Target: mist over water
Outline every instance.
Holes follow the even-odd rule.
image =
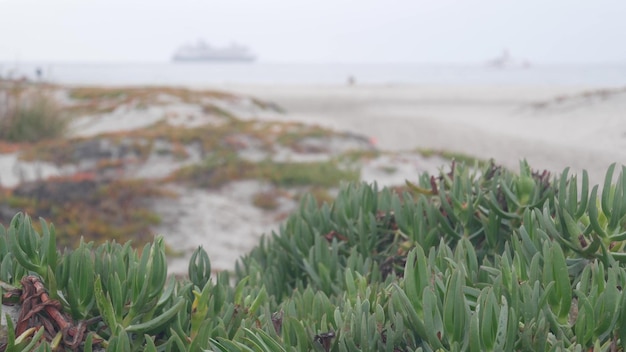
[[[518,67],[497,68],[478,64],[470,65],[422,64],[380,64],[264,63],[107,63],[100,64],[92,63],[85,64],[75,63],[16,63],[0,62],[0,77],[19,77],[37,80],[36,71],[40,67],[43,81],[61,84],[86,85],[171,85],[201,87],[205,86],[234,84],[273,85],[345,85],[352,78],[355,84],[403,85],[408,84],[490,85],[551,85],[605,87],[617,87],[626,86],[626,64],[593,64],[534,65],[528,68]]]

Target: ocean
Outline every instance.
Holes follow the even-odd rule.
[[[626,64],[606,64],[584,65],[580,64],[546,65],[534,65],[528,68],[518,67],[497,68],[480,65],[408,64],[362,64],[270,63],[261,62],[253,63],[103,63],[20,63],[0,62],[0,77],[25,77],[33,80],[37,79],[36,70],[41,69],[41,79],[52,83],[78,85],[167,85],[201,87],[248,84],[257,85],[339,85],[346,84],[351,80],[356,84],[375,84],[392,85],[415,84],[488,85],[553,85],[602,87],[606,88],[626,86]]]

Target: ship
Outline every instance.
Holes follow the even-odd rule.
[[[232,42],[229,46],[223,47],[214,47],[202,40],[200,40],[194,45],[185,45],[179,48],[172,57],[172,60],[178,62],[200,62],[223,61],[237,61],[250,62],[256,60],[256,56],[246,47]]]
[[[495,58],[488,61],[487,66],[494,68],[498,68],[502,69],[509,68],[520,68],[527,69],[531,67],[530,63],[527,59],[521,60],[517,60],[512,57],[507,49],[504,49],[501,55]]]

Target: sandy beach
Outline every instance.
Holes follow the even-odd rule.
[[[546,86],[410,86],[396,85],[358,86],[216,86],[211,88],[249,96],[273,103],[283,109],[283,113],[262,110],[251,114],[241,110],[238,115],[250,119],[296,121],[328,127],[338,131],[366,136],[381,150],[400,153],[417,149],[430,149],[457,152],[483,159],[493,158],[498,163],[517,172],[520,159],[526,159],[533,168],[559,174],[568,166],[572,173],[579,173],[584,169],[588,171],[591,184],[602,184],[608,167],[611,163],[626,164],[626,89],[616,88],[604,90],[592,87]],[[385,185],[400,184],[420,171],[436,172],[436,161],[412,160],[412,164],[398,162],[400,172],[392,176],[380,172],[363,175],[362,179],[371,182],[376,181]],[[209,248],[210,254],[225,268],[237,252],[244,253],[249,243],[226,252],[218,248]],[[194,213],[187,213],[188,219],[180,223],[194,223]],[[231,253],[231,258],[222,258],[222,253]],[[266,230],[273,227],[266,222],[263,226]]]
[[[215,87],[240,94],[246,94],[275,103],[286,110],[286,114],[267,117],[315,123],[368,136],[383,150],[408,150],[416,148],[438,149],[459,152],[485,159],[493,158],[498,162],[513,169],[517,168],[519,160],[525,158],[534,168],[560,172],[567,166],[577,173],[586,168],[593,183],[602,182],[607,166],[614,162],[624,163],[626,159],[626,90],[619,88],[607,89],[579,86],[461,86],[435,85],[415,86],[405,85],[356,85],[352,86],[223,86]]]
[[[426,157],[418,150],[435,150],[461,153],[482,159],[494,158],[496,162],[516,171],[520,159],[527,159],[532,168],[559,173],[567,166],[574,172],[588,170],[592,185],[601,183],[607,168],[613,162],[626,163],[626,89],[582,87],[408,85],[302,86],[221,85],[202,88],[233,93],[231,97],[198,91],[199,100],[185,101],[187,94],[177,88],[151,88],[151,94],[128,99],[123,97],[134,93],[122,93],[119,98],[99,98],[96,104],[105,104],[102,112],[88,114],[75,120],[72,131],[75,148],[93,148],[96,156],[68,165],[56,165],[44,160],[20,160],[17,152],[0,153],[0,185],[13,190],[19,183],[40,180],[44,182],[51,177],[66,179],[87,171],[94,165],[112,163],[121,167],[113,170],[118,178],[162,182],[176,196],[155,201],[150,206],[162,222],[151,231],[163,236],[175,254],[168,259],[171,273],[186,273],[190,253],[199,246],[204,246],[210,256],[214,270],[232,270],[237,259],[256,246],[261,235],[276,231],[286,216],[297,208],[299,189],[276,190],[270,182],[250,179],[234,181],[217,188],[196,187],[166,180],[178,169],[203,162],[203,148],[196,143],[184,144],[163,138],[154,140],[147,158],[127,157],[120,151],[129,146],[116,146],[115,133],[143,130],[158,122],[167,123],[169,129],[186,128],[190,131],[228,126],[231,116],[248,124],[248,134],[238,132],[219,142],[234,145],[239,157],[255,163],[268,158],[280,162],[304,162],[329,160],[355,148],[362,151],[374,148],[380,152],[378,157],[360,161],[359,180],[386,186],[401,185],[425,171],[435,173],[449,162],[439,157]],[[289,145],[280,144],[278,139],[263,149],[256,128],[268,128],[265,133],[288,133],[292,122],[305,122],[303,131],[315,124],[338,132],[320,139],[304,137]],[[277,208],[269,211],[254,205],[255,199],[266,192],[279,194]],[[71,108],[81,101],[69,99],[68,87],[62,87],[57,95],[62,103]],[[140,134],[123,142],[129,145],[147,143]],[[178,157],[171,153],[176,144],[182,152]]]

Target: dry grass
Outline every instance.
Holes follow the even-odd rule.
[[[67,131],[69,120],[63,115],[62,110],[49,94],[45,88],[20,82],[1,82],[0,89],[0,139],[10,142],[34,142],[62,137]]]
[[[248,179],[256,179],[269,182],[278,187],[286,188],[308,186],[331,188],[336,187],[343,181],[358,181],[360,172],[356,169],[347,169],[341,166],[335,161],[307,162],[276,162],[268,160],[257,163],[241,159],[235,153],[221,153],[207,158],[203,164],[194,165],[180,169],[173,174],[170,181],[176,180],[190,183],[198,187],[217,188],[232,181]]]
[[[481,167],[487,165],[489,161],[482,159],[478,158],[462,153],[443,150],[439,150],[423,148],[419,148],[415,151],[423,156],[428,158],[433,157],[440,157],[447,160],[453,160],[457,162],[461,162],[466,164],[472,166],[476,164]]]
[[[153,239],[152,227],[160,223],[160,217],[150,209],[150,199],[173,196],[155,183],[142,180],[122,180],[107,182],[97,181],[94,174],[76,175],[22,185],[8,192],[7,197],[0,201],[0,206],[7,206],[13,213],[21,211],[35,217],[42,217],[64,231],[57,233],[58,242],[63,247],[73,248],[81,237],[88,241],[102,242],[111,239],[122,241],[132,240],[139,246]],[[9,224],[10,217],[4,218],[0,217],[0,223]]]
[[[279,205],[279,198],[282,193],[275,189],[271,190],[258,192],[253,197],[253,202],[252,200],[253,205],[261,209],[265,210],[272,211],[277,209]]]

